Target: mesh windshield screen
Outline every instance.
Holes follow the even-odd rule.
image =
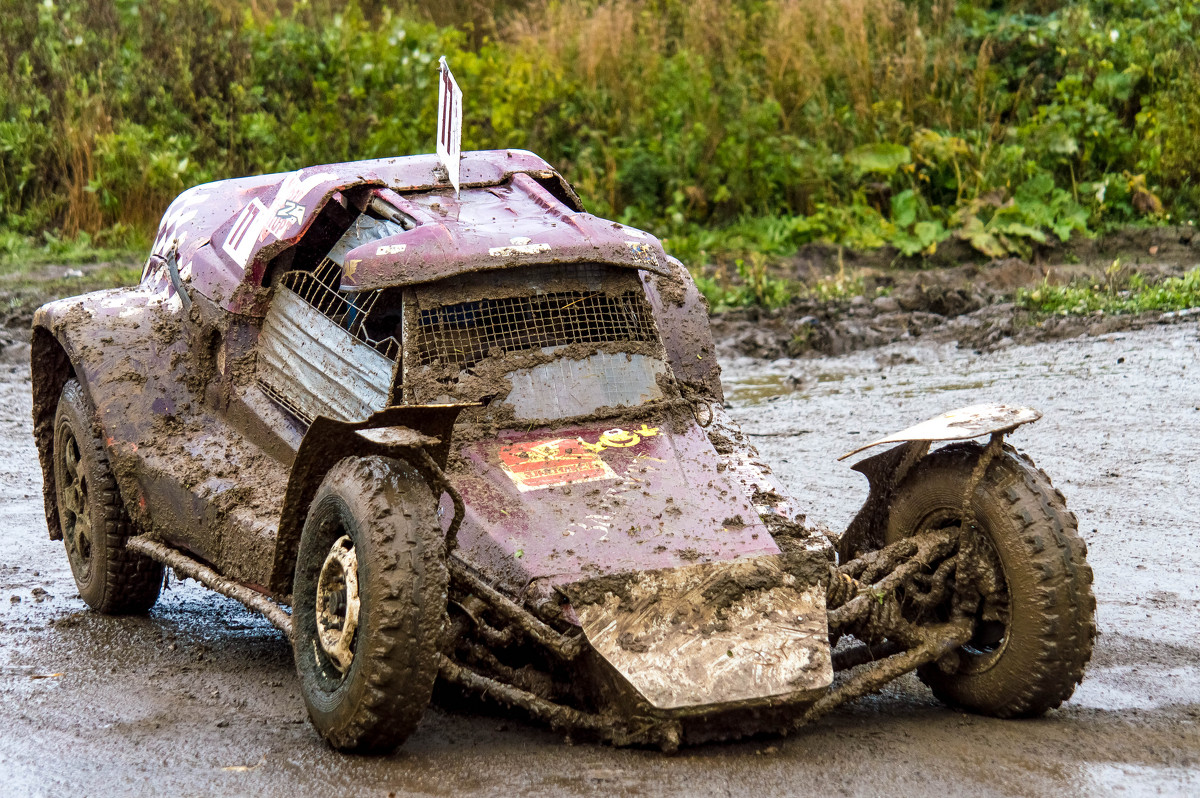
[[[341,278],[341,266],[326,259],[315,272],[293,271],[283,275],[281,283],[299,296],[319,312],[336,323],[356,338],[374,348],[389,359],[396,360],[400,353],[400,342],[393,336],[386,336],[379,340],[372,338],[366,326],[375,308],[376,302],[382,292],[378,290],[369,292],[351,293],[341,291],[336,288]]]
[[[420,365],[441,365],[467,369],[486,357],[506,352],[562,346],[575,343],[652,342],[657,340],[649,308],[642,290],[631,290],[620,293],[607,293],[600,291],[561,291],[530,296],[480,300],[420,309],[417,351]]]

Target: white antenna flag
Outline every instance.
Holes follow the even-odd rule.
[[[437,153],[457,194],[459,190],[459,173],[461,146],[462,118],[462,93],[449,68],[446,58],[442,56],[439,61],[440,70],[437,139]]]

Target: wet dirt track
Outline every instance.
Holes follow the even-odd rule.
[[[1065,708],[1036,721],[998,721],[945,710],[911,675],[798,735],[687,749],[676,756],[565,743],[560,736],[494,713],[457,713],[435,708],[399,755],[377,760],[338,756],[322,746],[305,718],[287,644],[265,621],[190,582],[173,585],[148,618],[112,619],[90,614],[76,596],[61,546],[46,539],[29,418],[29,386],[23,352],[10,350],[0,369],[0,789],[5,795],[101,795],[130,793],[254,795],[403,794],[428,795],[918,795],[1188,794],[1200,790],[1200,642],[1200,556],[1196,554],[1200,426],[1200,334],[1193,324],[1009,349],[981,356],[958,350],[896,346],[819,360],[727,363],[727,380],[737,417],[790,489],[836,530],[844,526],[865,494],[865,481],[833,458],[856,445],[952,407],[990,400],[1031,403],[1047,416],[1012,436],[1056,481],[1077,513],[1095,571],[1101,635],[1085,682]]]

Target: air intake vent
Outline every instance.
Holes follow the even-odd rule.
[[[374,291],[354,293],[343,292],[337,288],[342,272],[341,266],[327,259],[314,272],[294,271],[282,275],[281,283],[323,315],[341,327],[360,341],[369,345],[389,359],[398,360],[400,353],[400,344],[393,335],[378,340],[374,339],[367,332],[366,324],[373,311],[381,291]]]

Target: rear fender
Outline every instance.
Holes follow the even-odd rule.
[[[359,422],[345,422],[318,416],[306,432],[297,451],[284,498],[279,525],[270,585],[271,592],[282,595],[290,594],[298,546],[308,509],[325,474],[340,460],[354,456],[381,456],[408,460],[415,467],[425,470],[419,453],[426,450],[439,468],[444,468],[448,457],[454,424],[460,412],[476,403],[398,406],[384,409]]]
[[[39,308],[34,317],[31,353],[34,432],[43,472],[47,523],[52,540],[60,537],[52,463],[53,427],[58,399],[66,380],[76,378],[95,413],[96,428],[105,444],[120,492],[134,521],[143,524],[148,520],[136,478],[133,454],[159,407],[173,407],[188,400],[187,387],[165,367],[178,352],[179,370],[186,368],[187,339],[178,333],[182,307],[178,298],[138,287],[113,289],[51,302]]]

